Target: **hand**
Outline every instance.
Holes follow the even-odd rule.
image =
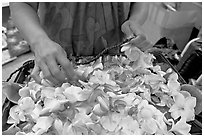
[[[39,75],[40,71],[42,71],[44,76],[43,78],[48,80],[54,84],[54,85],[58,85],[64,83],[66,78],[71,81],[75,81],[77,78],[77,76],[70,61],[67,58],[66,52],[63,50],[61,46],[48,38],[43,38],[36,43],[38,44],[32,45],[31,45],[33,49],[35,56],[35,65],[33,71],[31,75],[37,83],[41,83],[41,79]],[[62,71],[59,67],[60,64],[62,68]]]
[[[138,36],[136,38],[131,41],[130,40],[130,44],[132,44],[132,45],[137,47],[141,50],[144,51],[152,47],[152,44],[148,41],[147,41],[145,36],[142,30],[141,25],[137,24],[135,21],[131,20],[126,20],[128,21],[124,22],[121,28],[122,32],[124,32],[126,35],[126,37]]]

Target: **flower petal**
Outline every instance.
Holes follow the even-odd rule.
[[[18,101],[19,107],[19,108],[27,113],[31,112],[35,107],[35,104],[31,97],[25,97],[23,98]]]
[[[63,124],[61,120],[59,119],[55,119],[54,124],[53,124],[55,129],[57,130],[58,134],[61,134],[63,129]]]
[[[122,119],[118,116],[114,114],[114,116],[113,115],[109,116],[105,116],[101,117],[100,122],[104,129],[105,129],[109,131],[114,131],[118,125],[120,120]],[[114,118],[114,121],[113,119]]]
[[[145,121],[142,125],[142,130],[149,134],[153,134],[156,133],[157,129],[158,129],[157,124],[157,123],[153,118],[151,119],[145,120]]]
[[[184,119],[180,119],[170,130],[171,131],[175,131],[183,135],[187,135],[190,131],[191,127],[191,125],[187,124],[185,120]]]
[[[35,133],[36,132],[40,129],[44,131],[42,132],[47,132],[47,130],[51,127],[54,120],[53,118],[48,116],[43,116],[45,117],[39,117],[37,121],[37,122],[32,129]]]
[[[128,44],[124,45],[121,49],[121,52],[123,52],[129,49],[131,46],[130,44]]]
[[[184,107],[186,108],[193,109],[196,107],[196,98],[194,97],[189,97],[187,98],[186,99]]]
[[[174,120],[180,117],[181,116],[181,112],[183,111],[178,110],[176,111],[171,112],[171,116],[175,119]]]
[[[180,93],[179,92],[175,92],[171,94],[175,94],[173,96],[175,103],[178,107],[184,107],[185,100],[184,96]]]

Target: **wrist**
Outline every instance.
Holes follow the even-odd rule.
[[[45,45],[42,43],[44,43],[49,40],[50,40],[48,36],[46,35],[48,34],[41,34],[37,35],[31,39],[29,43],[30,43],[31,49],[34,53],[35,49],[42,45]]]

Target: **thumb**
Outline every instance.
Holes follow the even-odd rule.
[[[130,21],[126,21],[121,27],[121,30],[124,34],[125,32],[126,37],[131,37],[133,34],[130,26],[130,24],[131,26]]]
[[[31,76],[37,83],[41,83],[41,79],[42,80],[39,75],[40,74],[40,70],[39,66],[35,63],[34,69],[32,71]]]
[[[130,23],[130,29],[133,35],[144,35],[143,31],[141,27],[142,26],[132,21]]]

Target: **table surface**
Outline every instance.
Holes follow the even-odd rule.
[[[13,72],[23,65],[23,63],[27,61],[28,60],[34,59],[34,56],[32,52],[31,52],[24,54],[18,57],[14,60],[13,61],[6,64],[2,66],[2,81],[6,81],[12,72]],[[14,75],[13,76],[11,80],[12,82],[15,78],[16,74]]]

